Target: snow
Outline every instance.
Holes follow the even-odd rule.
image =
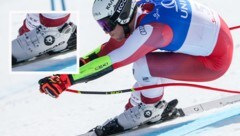
[[[1,8],[2,14],[0,14],[1,21],[0,30],[0,39],[3,45],[0,56],[1,70],[0,82],[1,87],[0,96],[0,136],[17,136],[21,135],[28,136],[68,136],[81,134],[96,126],[101,124],[110,118],[119,114],[124,110],[124,106],[129,97],[130,93],[113,95],[84,95],[65,92],[56,100],[39,92],[37,83],[39,79],[50,74],[42,73],[11,73],[10,58],[10,37],[14,36],[10,30],[10,26],[9,11],[51,10],[50,0],[41,0],[41,2],[34,0],[23,0],[19,1],[9,0],[1,3]],[[159,126],[147,129],[140,132],[134,132],[128,135],[159,135],[182,134],[194,136],[205,135],[217,136],[234,135],[240,135],[239,103],[233,105],[218,109],[165,123]],[[93,1],[88,0],[76,1],[66,0],[67,9],[74,11],[79,11],[79,55],[81,56],[85,54],[98,46],[109,38],[101,29],[93,19],[91,12],[91,8]],[[83,90],[110,90],[130,88],[135,82],[131,74],[131,65],[122,68],[97,80],[84,84],[73,85],[71,88]],[[170,87],[165,89],[164,100],[170,100],[175,98],[179,98],[179,107],[186,107],[191,105],[209,101],[231,95],[225,93],[213,92],[200,89],[183,87]],[[233,62],[227,73],[219,79],[214,81],[200,84],[229,89],[240,90],[238,83],[240,72],[240,65],[238,64],[240,59],[239,49],[240,43],[240,29],[232,31],[235,48]],[[233,26],[240,25],[240,18],[238,18],[240,1],[232,0],[225,1],[223,0],[197,0],[213,8],[219,12],[226,21],[229,26]],[[209,123],[207,122],[211,119],[215,120]],[[195,129],[190,132],[189,128]],[[198,127],[195,126],[205,125],[206,126]],[[198,123],[203,120],[204,123]]]

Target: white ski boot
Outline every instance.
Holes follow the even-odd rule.
[[[125,130],[128,129],[133,128],[142,124],[144,124],[148,122],[153,122],[157,121],[161,119],[161,115],[166,107],[166,103],[165,101],[161,101],[155,104],[146,104],[140,103],[140,104],[129,109],[125,111],[117,117],[118,121],[118,122]]]
[[[34,29],[29,32],[23,34],[16,39],[12,41],[12,50],[13,64],[22,61],[30,59],[34,57],[39,56],[48,52],[53,51],[59,51],[64,49],[68,46],[67,42],[71,35],[75,30],[76,29],[75,25],[69,23],[65,23],[62,27],[46,27],[42,25],[41,25]]]
[[[97,136],[104,136],[114,134],[128,130],[139,126],[142,124],[144,124],[150,122],[155,122],[160,120],[163,112],[167,105],[168,104],[164,101],[161,101],[155,104],[146,104],[140,103],[140,104],[129,109],[125,111],[115,118],[106,122],[101,126],[98,126],[92,130]]]

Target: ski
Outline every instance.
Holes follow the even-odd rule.
[[[188,116],[192,114],[198,113],[210,110],[215,108],[219,108],[229,105],[234,104],[240,102],[240,95],[234,95],[230,96],[219,99],[207,102],[200,104],[195,105],[180,109],[182,111],[182,115],[180,116]]]
[[[75,49],[70,49],[72,50],[67,49],[60,51],[61,52],[46,54],[44,54],[40,56],[36,57],[33,58],[25,61],[22,61],[18,63],[12,65],[12,69],[13,68],[20,66],[21,66],[29,64],[43,60],[44,60],[55,57],[57,56],[66,54],[77,50]]]
[[[132,129],[128,130],[115,134],[113,136],[123,134],[139,130],[145,128],[153,126],[159,124],[164,123],[168,121],[174,120],[181,117],[190,116],[190,115],[199,113],[213,109],[217,108],[221,108],[228,105],[234,104],[240,102],[240,95],[232,95],[234,96],[230,96],[207,102],[183,108],[176,108],[172,109],[172,113],[167,119],[166,117],[162,119],[157,122],[149,124],[144,124]],[[78,135],[81,136],[97,136],[95,132],[91,131],[88,132],[84,134]],[[177,103],[172,103],[175,104]],[[164,115],[164,112],[163,113]]]
[[[153,126],[154,125],[155,125],[176,119],[180,117],[190,116],[190,115],[199,113],[213,109],[218,108],[219,108],[232,104],[239,102],[240,102],[240,95],[232,95],[234,96],[230,96],[215,100],[199,104],[198,104],[191,106],[183,108],[178,108],[175,115],[176,115],[175,118],[172,118],[168,120],[163,121],[161,120],[155,123],[151,124],[145,124],[135,129],[133,129],[119,133],[117,134],[122,134],[135,131],[141,129]]]

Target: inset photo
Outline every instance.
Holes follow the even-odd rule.
[[[31,12],[27,13],[23,12],[11,12],[10,17],[11,24],[10,29],[11,33],[11,72],[32,72],[71,73],[78,73],[77,38],[77,32],[78,16],[77,12],[51,12],[47,13],[35,12]]]

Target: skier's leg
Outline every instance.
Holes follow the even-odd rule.
[[[134,69],[134,76],[137,81],[137,85],[141,86],[154,84],[158,84],[162,82],[161,80],[166,78],[184,81],[210,81],[218,78],[222,76],[227,70],[230,65],[232,58],[233,44],[230,32],[226,24],[223,21],[221,27],[219,34],[218,40],[216,44],[215,48],[211,55],[205,57],[203,56],[193,56],[185,54],[177,53],[163,52],[159,52],[149,53],[144,57],[135,62],[133,69]],[[165,103],[160,101],[163,94],[163,88],[155,90],[156,89],[149,89],[145,91],[142,91],[138,94],[135,93],[131,96],[138,97],[138,99],[132,98],[130,98],[131,108],[129,108],[114,119],[108,121],[103,125],[96,128],[95,131],[98,135],[102,135],[113,134],[128,129],[135,127],[142,123],[150,121],[162,116],[163,111],[166,106]],[[131,99],[136,101],[136,106],[134,106],[134,103],[131,103]],[[138,104],[139,103],[139,99],[141,99],[142,103]]]
[[[140,59],[133,64],[133,74],[137,82],[135,83],[134,87],[140,87],[144,86],[157,84],[161,84],[163,79],[158,77],[152,77],[149,72],[148,66],[145,57],[144,57]],[[163,88],[152,88],[154,89],[149,89],[146,91],[138,92],[134,92],[132,93],[130,98],[129,101],[125,107],[127,111],[127,109],[137,105],[142,102],[146,104],[153,104],[160,101],[163,95]]]
[[[230,65],[232,59],[232,55],[233,45],[231,35],[227,26],[223,21],[219,34],[218,40],[214,50],[210,56],[203,57],[201,56],[193,56],[185,54],[178,53],[162,52],[155,52],[147,54],[146,57],[144,57],[135,62],[133,66],[133,73],[139,87],[148,85],[161,84],[164,78],[185,81],[197,81],[201,82],[214,80],[222,76],[227,70]],[[143,104],[150,105],[159,102],[162,98],[163,92],[163,88],[155,88],[153,89],[149,89],[145,91],[140,92],[140,99]],[[132,96],[129,101],[134,107],[139,107],[132,104],[135,104],[130,102],[134,100]],[[150,119],[147,121],[156,121],[151,119]],[[121,118],[118,118],[119,123],[121,120]],[[129,120],[125,120],[126,122],[130,122]],[[122,114],[128,114],[126,112]],[[157,110],[153,112],[158,112]],[[160,112],[158,114],[162,115]]]
[[[141,97],[140,99],[141,96],[139,91],[135,91],[137,92],[133,92],[132,91],[131,96],[128,101],[128,102],[125,106],[125,110],[128,110],[129,108],[133,108],[132,107],[137,105],[141,103]],[[134,83],[136,84],[132,87],[139,87],[137,83]]]
[[[40,23],[45,26],[48,27],[55,27],[60,26],[67,22],[70,16],[70,14],[68,13],[60,13],[56,14],[48,13],[42,13],[39,15],[40,19]]]
[[[26,18],[25,20],[24,18],[23,24],[20,28],[19,31],[19,35],[21,35],[32,30],[37,27],[41,24],[47,27],[58,26],[60,26],[64,24],[68,19],[70,15],[71,14],[65,13],[60,13],[56,14],[46,13],[41,14],[37,13],[27,13]]]
[[[147,62],[150,74],[154,77],[160,77],[184,81],[189,81],[202,82],[214,80],[222,76],[226,72],[230,65],[232,60],[233,47],[233,43],[232,39],[231,34],[227,25],[222,21],[221,27],[219,33],[218,39],[215,47],[211,55],[205,57],[203,56],[193,56],[185,54],[177,53],[170,53],[166,52],[164,53],[156,52],[147,54],[146,57]]]
[[[155,77],[151,76],[146,59],[146,57],[142,57],[144,58],[141,58],[133,64],[133,74],[137,83],[138,87],[140,87],[150,85],[161,84],[163,79],[159,77]],[[140,95],[141,101],[142,102],[146,104],[153,104],[160,101],[163,95],[163,88],[152,88],[154,89],[149,89],[146,91],[141,91]]]
[[[29,13],[26,15],[26,19],[23,21],[23,25],[20,27],[19,31],[19,35],[21,35],[25,33],[30,31],[31,30],[32,30],[38,26],[40,25],[39,14],[37,13]]]
[[[153,122],[161,119],[161,115],[167,105],[165,101],[160,101],[163,95],[163,88],[159,88],[161,89],[152,89],[148,90],[145,92],[133,92],[130,99],[129,98],[129,103],[125,106],[126,110],[122,113],[113,119],[106,122],[101,126],[96,127],[94,130],[97,135],[107,135],[112,134],[136,127],[142,124],[149,122]],[[137,81],[137,83],[133,86],[138,87],[146,85],[158,84],[161,83],[161,78],[157,77],[152,77],[149,72],[145,56],[134,63],[133,70],[134,76]]]

